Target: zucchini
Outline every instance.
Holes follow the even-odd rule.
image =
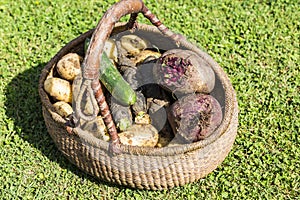
[[[128,83],[124,79],[118,70],[109,58],[105,52],[106,51],[103,51],[101,59],[100,68],[100,80],[105,87],[110,93],[121,105],[128,106],[133,105],[136,101],[136,94],[135,92]],[[85,50],[87,49],[89,41],[87,38],[84,47],[85,45]]]

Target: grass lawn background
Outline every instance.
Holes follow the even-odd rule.
[[[299,71],[300,5],[298,0],[259,1],[217,0],[208,1],[198,0],[185,1],[157,0],[147,0],[146,4],[170,29],[183,34],[210,54],[226,71],[237,93],[240,113],[238,134],[232,150],[223,163],[212,173],[197,182],[165,191],[151,191],[135,190],[116,186],[101,182],[79,170],[65,159],[55,146],[46,130],[41,111],[41,105],[37,90],[39,75],[43,67],[66,43],[95,26],[103,14],[115,1],[102,1],[98,0],[82,1],[67,0],[63,1],[53,0],[0,0],[0,156],[0,199],[202,199],[296,199],[300,194],[300,163],[299,159],[300,151],[299,139],[300,125],[300,75]],[[140,14],[138,22],[149,23]]]

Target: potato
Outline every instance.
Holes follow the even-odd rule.
[[[71,81],[79,74],[81,70],[80,63],[82,59],[78,54],[74,53],[69,53],[61,58],[58,62],[56,67],[57,69],[58,74],[64,79]]]
[[[53,105],[55,108],[58,114],[64,118],[65,118],[72,114],[73,113],[73,109],[72,109],[71,105],[63,101],[59,101],[53,104]]]
[[[136,35],[130,34],[131,35],[126,35],[122,36],[120,40],[121,42],[121,46],[126,50],[129,55],[135,55],[139,54],[142,50],[146,49],[149,45],[149,42],[143,39]]]
[[[44,88],[46,92],[57,100],[59,101],[63,101],[68,103],[72,103],[72,93],[71,84],[66,80],[59,78],[55,77],[51,77],[47,79],[46,79],[44,83]]]
[[[157,144],[159,136],[158,132],[155,127],[150,124],[145,125],[135,124],[134,124],[125,131],[118,134],[119,136],[120,141],[122,144],[136,146],[153,147]]]

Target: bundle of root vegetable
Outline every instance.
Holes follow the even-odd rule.
[[[102,58],[100,80],[105,87],[104,93],[106,97],[112,117],[118,131],[118,135],[121,143],[136,146],[162,147],[168,145],[195,142],[207,138],[220,124],[222,120],[222,111],[219,102],[209,94],[213,89],[215,84],[215,75],[213,70],[195,53],[189,50],[178,49],[166,50],[159,49],[144,39],[134,34],[116,36],[106,41]],[[80,81],[82,57],[75,53],[69,53],[60,59],[44,83],[44,89],[50,95],[56,111],[64,118],[70,120],[73,116],[72,97],[79,92],[78,86]],[[95,120],[80,120],[80,127],[92,133],[97,137],[106,141],[110,140],[109,134],[100,114]],[[91,113],[92,102],[87,96],[81,106],[85,113]],[[89,39],[85,40],[84,53],[88,47]]]
[[[222,123],[222,111],[219,102],[209,94],[213,89],[215,84],[215,73],[206,62],[193,51],[180,49],[163,50],[158,48],[139,36],[132,34],[112,37],[106,41],[103,54],[101,58],[100,79],[103,89],[112,117],[117,129],[120,142],[127,145],[157,147],[187,143],[203,140],[212,134],[215,129]],[[78,86],[81,80],[81,65],[83,58],[75,53],[68,53],[58,62],[44,83],[44,89],[51,97],[54,106],[58,114],[69,121],[74,116],[72,98],[80,92]],[[93,120],[80,120],[80,127],[92,133],[97,137],[106,141],[110,140],[109,134],[100,114]],[[85,113],[91,113],[92,101],[86,96],[81,107]],[[88,47],[89,39],[85,40],[84,53]]]

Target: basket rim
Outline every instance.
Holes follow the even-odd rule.
[[[217,140],[221,135],[227,131],[232,121],[233,115],[237,115],[238,109],[236,95],[232,85],[227,75],[217,62],[213,60],[213,59],[210,55],[203,51],[195,44],[190,43],[186,38],[181,38],[180,45],[196,53],[210,65],[220,80],[225,93],[225,106],[223,118],[221,125],[214,131],[214,133],[204,140],[196,142],[168,147],[142,147],[125,145],[121,144],[120,147],[122,153],[129,154],[156,156],[163,156],[187,153],[207,146]],[[54,106],[51,103],[47,93],[45,91],[43,86],[48,74],[61,57],[72,50],[72,47],[80,44],[89,36],[93,33],[95,29],[91,29],[72,40],[63,47],[59,51],[55,56],[51,58],[42,71],[39,81],[39,93],[42,103],[50,113],[55,121],[62,126],[65,126],[66,120],[56,113]],[[109,143],[95,137],[91,134],[87,134],[83,131],[76,131],[76,127],[73,132],[76,136],[81,138],[83,142],[96,148],[99,148],[108,151],[109,147]],[[138,29],[155,33],[162,34],[155,26],[146,24],[138,23]],[[122,22],[119,22],[115,24],[114,30],[122,29],[126,23]],[[67,130],[65,134],[68,134]]]

